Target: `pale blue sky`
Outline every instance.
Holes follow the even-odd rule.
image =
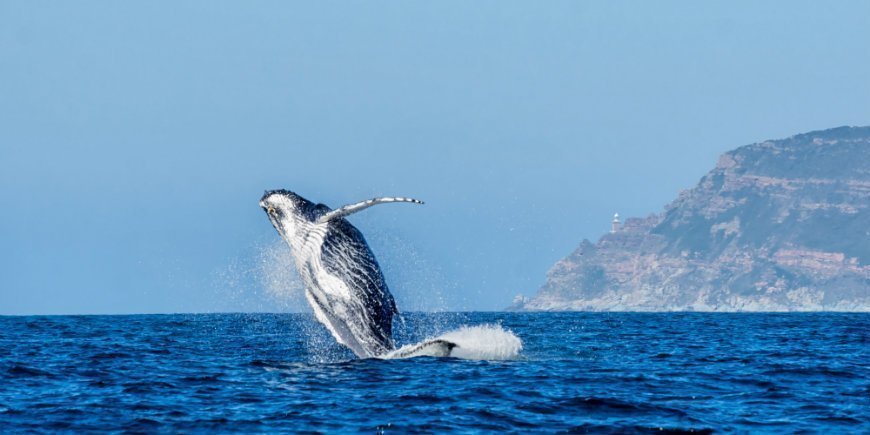
[[[573,250],[582,238],[596,239],[607,230],[611,215],[640,216],[659,211],[682,189],[692,187],[724,151],[746,143],[839,125],[870,125],[870,2],[580,2],[216,2],[50,2],[0,1],[0,314],[188,312],[287,309],[287,305],[265,296],[259,266],[262,254],[278,237],[256,204],[264,189],[286,188],[333,207],[377,195],[408,195],[427,201],[424,207],[386,205],[352,216],[380,259],[401,309],[501,309],[518,293],[534,294],[552,263]]]

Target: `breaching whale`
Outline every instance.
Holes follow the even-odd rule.
[[[274,227],[290,247],[299,273],[305,286],[305,295],[318,321],[325,325],[337,341],[352,350],[359,357],[366,358],[388,355],[395,347],[392,337],[392,321],[394,315],[399,315],[394,299],[387,286],[377,261],[361,232],[346,220],[346,216],[378,204],[389,203],[423,203],[417,199],[398,197],[376,198],[344,206],[334,210],[323,204],[316,204],[292,192],[285,190],[266,191],[260,202]],[[412,352],[404,352],[400,357],[423,355],[448,356],[455,345],[443,340],[431,340],[421,344]]]

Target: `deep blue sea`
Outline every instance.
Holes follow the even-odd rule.
[[[488,361],[425,357],[399,360],[358,359],[338,345],[309,314],[248,314],[0,317],[0,432],[43,431],[240,432],[578,432],[609,433],[676,431],[870,433],[870,314],[533,313],[454,313],[446,314],[407,314],[397,333],[400,345],[464,325],[496,324],[522,338],[523,350],[516,360]]]

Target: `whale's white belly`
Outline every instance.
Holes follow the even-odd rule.
[[[369,354],[358,341],[353,320],[355,306],[356,302],[347,284],[342,278],[331,274],[323,264],[321,247],[322,243],[322,233],[312,232],[312,236],[305,239],[302,243],[290,245],[295,254],[296,265],[306,289],[305,293],[306,299],[312,308],[317,320],[324,325],[338,342],[352,349],[355,353]],[[365,341],[364,337],[359,339]]]

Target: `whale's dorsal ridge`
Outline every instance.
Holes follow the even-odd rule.
[[[418,204],[423,204],[425,203],[417,199],[402,197],[378,197],[343,206],[328,212],[320,217],[317,221],[319,223],[326,223],[332,220],[340,218],[358,212],[375,205],[386,203],[402,202]]]

